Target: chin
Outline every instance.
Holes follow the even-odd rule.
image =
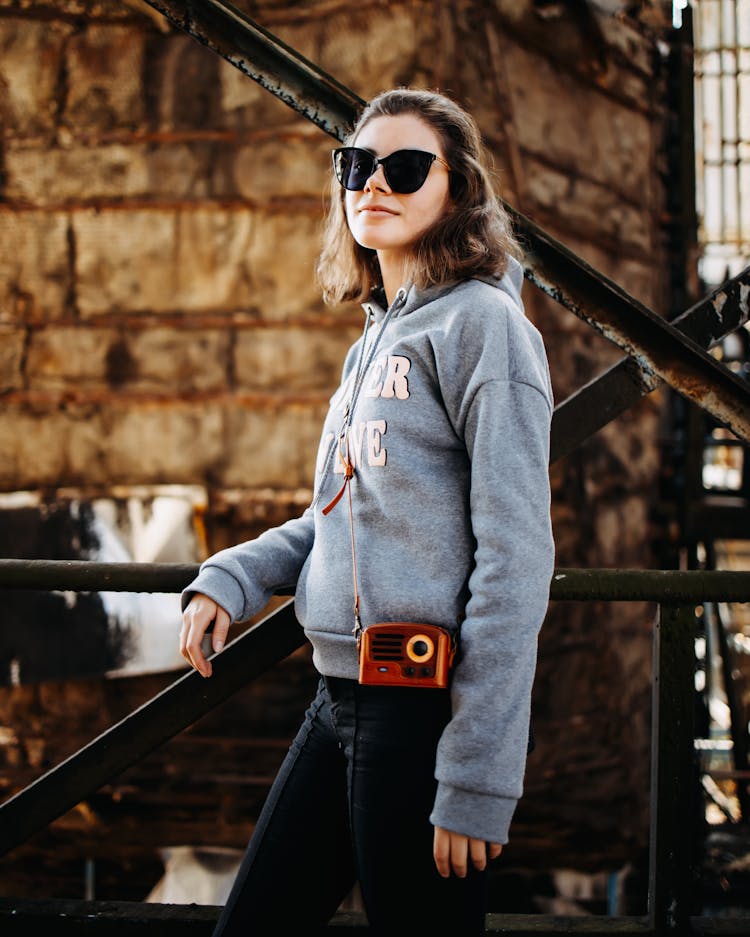
[[[382,241],[381,239],[375,237],[361,236],[361,237],[355,234],[354,238],[358,245],[363,248],[376,251],[379,250],[388,249],[391,245]]]
[[[352,234],[357,242],[361,247],[373,250],[392,250],[399,251],[404,249],[405,245],[400,239],[395,239],[392,237],[384,236],[384,232],[372,231],[373,230],[357,231],[355,230]]]

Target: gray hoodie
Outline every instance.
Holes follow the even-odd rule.
[[[546,612],[554,560],[548,468],[552,392],[543,341],[524,313],[519,294],[524,275],[513,258],[502,280],[467,280],[422,290],[401,290],[388,311],[373,301],[364,305],[371,326],[349,352],[323,428],[316,469],[316,497],[301,517],[209,558],[183,595],[183,606],[196,591],[210,596],[236,621],[258,614],[276,590],[296,583],[294,609],[312,645],[314,664],[323,675],[357,679],[358,667],[353,627],[353,590],[348,499],[344,498],[325,516],[321,511],[341,487],[344,469],[336,439],[344,428],[355,471],[351,484],[362,625],[386,621],[422,621],[460,630],[460,651],[451,678],[452,717],[439,742],[436,764],[438,787],[431,823],[469,836],[503,844],[523,785],[538,634]]]

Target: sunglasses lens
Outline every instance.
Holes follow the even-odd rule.
[[[418,190],[424,183],[434,158],[432,154],[416,150],[400,150],[381,160],[387,182],[393,191],[400,194],[410,194]],[[365,150],[353,147],[334,150],[334,169],[340,184],[346,189],[352,191],[362,191],[375,170],[376,161],[374,156]]]
[[[343,187],[348,190],[355,191],[363,190],[368,179],[374,171],[374,157],[366,151],[356,148],[342,148],[334,152],[334,165],[337,178]]]
[[[410,194],[418,190],[424,183],[433,160],[432,154],[412,150],[397,151],[387,158],[386,175],[387,181],[395,193]]]

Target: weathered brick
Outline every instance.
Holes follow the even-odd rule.
[[[4,440],[0,448],[0,488],[7,490],[19,490],[41,486],[63,484],[66,477],[68,426],[65,416],[57,412],[41,412],[31,413],[14,407],[6,406],[0,409],[0,439]]]
[[[30,388],[49,390],[101,388],[169,394],[225,390],[227,385],[229,333],[204,330],[188,331],[164,328],[139,330],[123,333],[115,329],[94,329],[69,327],[45,329],[32,334],[26,365],[27,382]]]
[[[144,197],[150,190],[150,177],[144,146],[104,145],[90,147],[79,145],[64,148],[25,144],[15,145],[11,143],[5,153],[6,194],[9,198],[27,200],[37,206],[93,198],[111,197],[115,198]]]
[[[553,385],[557,402],[578,390],[622,357],[623,352],[592,329],[575,318],[571,313],[566,313],[572,321],[567,321],[563,330],[557,332],[552,329],[543,329],[542,333],[549,347],[550,366],[553,377]]]
[[[647,540],[648,522],[648,505],[639,492],[629,496],[621,497],[611,503],[598,502],[594,521],[595,529],[595,547],[592,553],[603,566],[618,568],[639,567],[643,565],[642,557],[648,546]]]
[[[0,322],[19,322],[37,320],[52,320],[63,314],[71,283],[68,252],[68,221],[64,214],[36,211],[0,211]]]
[[[33,389],[59,390],[72,385],[80,389],[93,385],[100,385],[106,383],[108,350],[117,340],[118,334],[115,330],[87,329],[72,327],[53,328],[33,332],[30,340],[26,366],[26,374],[29,387]]]
[[[81,313],[86,316],[121,310],[146,311],[240,308],[254,304],[254,279],[248,258],[254,225],[251,212],[205,207],[194,211],[177,212],[164,210],[77,212],[73,220],[76,243],[76,266],[78,299]]]
[[[568,4],[561,4],[549,9],[549,17],[540,16],[536,5],[516,0],[495,0],[494,5],[503,19],[511,23],[511,30],[519,45],[544,51],[555,62],[562,60],[576,68],[589,79],[593,77],[597,85],[627,99],[640,108],[648,98],[654,78],[654,52],[652,40],[640,27],[619,16],[613,16],[593,5],[586,11],[586,17],[596,21],[596,31],[584,28],[584,11]],[[643,22],[647,19],[646,8],[655,11],[660,6],[662,17],[667,5],[643,4],[638,13]],[[657,30],[668,28],[669,23],[663,20]],[[596,41],[597,32],[601,41]]]
[[[55,21],[34,22],[27,19],[0,19],[0,123],[3,137],[21,136],[50,138],[55,130],[58,108],[58,86],[65,42],[72,32],[72,26]]]
[[[26,334],[24,330],[0,326],[0,392],[20,389],[23,383],[22,364]]]
[[[219,484],[225,487],[257,487],[310,488],[313,482],[315,458],[326,408],[296,405],[268,411],[252,411],[244,409],[233,409],[227,412],[227,438],[220,469]]]
[[[127,347],[133,363],[133,377],[128,383],[128,387],[141,391],[158,391],[166,393],[208,392],[226,389],[229,366],[230,335],[228,331],[202,330],[178,330],[166,328],[152,328],[147,330],[130,333],[127,339]]]
[[[66,61],[68,76],[68,90],[63,117],[68,126],[75,130],[107,131],[123,127],[136,128],[142,120],[144,113],[144,90],[142,82],[145,33],[126,25],[92,24],[84,31],[72,37],[68,45]]]
[[[256,537],[272,527],[278,526],[290,519],[301,515],[310,502],[310,489],[285,490],[276,488],[243,489],[214,489],[205,517],[206,537],[210,553]]]
[[[24,200],[36,206],[56,205],[62,202],[80,203],[89,200],[175,200],[196,201],[214,196],[233,197],[240,191],[235,176],[245,179],[249,167],[243,166],[238,173],[224,168],[232,160],[232,152],[223,144],[211,142],[128,143],[87,145],[75,142],[63,147],[23,141],[10,141],[5,152],[5,192],[8,198]],[[261,185],[258,189],[259,198],[274,194]],[[326,154],[319,159],[321,165],[326,163]],[[250,190],[241,194],[252,195]]]
[[[383,90],[412,82],[416,60],[416,35],[415,18],[423,15],[421,10],[398,5],[378,10],[355,11],[347,10],[319,22],[319,51],[316,61],[327,71],[366,100]]]
[[[249,255],[249,268],[252,278],[252,304],[266,320],[279,322],[311,309],[321,309],[323,305],[314,272],[320,248],[320,218],[287,212],[276,214],[257,213]]]
[[[168,405],[129,404],[126,410],[112,408],[102,414],[103,440],[104,450],[99,481],[117,482],[128,484],[198,483],[219,469],[226,458],[223,434],[225,418],[220,406],[183,404],[172,402]]]
[[[241,196],[258,200],[291,196],[312,197],[319,200],[327,190],[331,172],[331,151],[336,141],[317,136],[312,139],[295,140],[271,139],[261,142],[254,142],[237,150],[232,159],[232,174],[236,190]]]
[[[234,370],[238,387],[256,390],[273,390],[290,393],[319,392],[332,392],[338,384],[346,350],[359,334],[359,329],[349,328],[333,330],[327,329],[273,328],[253,329],[238,334],[234,352],[235,360]]]
[[[627,203],[608,186],[596,184],[588,180],[557,171],[546,164],[527,163],[525,182],[525,195],[533,200],[534,206],[551,213],[563,213],[567,223],[576,226],[593,238],[600,234],[611,238],[624,246],[641,251],[647,256],[652,249],[653,218],[650,204],[639,207]]]
[[[142,0],[128,0],[127,4],[118,0],[0,0],[0,8],[21,9],[25,12],[37,12],[41,15],[48,14],[53,5],[56,13],[72,16],[85,16],[92,19],[103,17],[108,19],[117,18],[127,19],[132,18],[134,7]]]
[[[224,459],[222,444],[224,417],[220,407],[173,404],[169,406],[128,402],[127,408],[115,405],[106,409],[70,407],[63,411],[35,412],[18,407],[5,407],[0,413],[0,436],[5,442],[0,448],[0,488],[12,490],[42,486],[197,483],[215,471]]]
[[[80,211],[73,216],[76,247],[77,298],[83,316],[126,310],[143,312],[169,310],[243,309],[254,311],[270,321],[279,321],[320,306],[320,292],[314,281],[314,267],[319,248],[318,219],[292,213],[268,214],[206,206],[193,211],[140,210]]]
[[[220,99],[221,93],[219,75],[224,60],[182,32],[177,31],[150,44],[146,59],[145,76],[147,95],[146,105],[149,124],[164,132],[195,130],[201,132],[222,127]]]
[[[246,124],[252,126],[258,125],[266,127],[291,122],[295,116],[289,107],[263,89],[260,85],[227,61],[220,61],[218,71],[219,83],[219,99],[222,125],[240,127]]]
[[[553,63],[516,45],[508,47],[507,73],[512,95],[514,112],[520,117],[514,122],[519,144],[533,153],[544,155],[546,161],[566,166],[583,166],[589,176],[622,192],[639,201],[650,190],[653,128],[649,118],[599,93],[597,89],[554,67]]]
[[[659,431],[659,393],[644,398],[637,404],[601,429],[587,444],[589,482],[587,486],[587,495],[593,499],[616,498],[624,490],[636,491],[642,486],[648,490],[658,474],[661,456],[658,447],[651,444],[652,439],[657,438]],[[645,527],[641,529],[644,536],[648,536],[648,531]]]

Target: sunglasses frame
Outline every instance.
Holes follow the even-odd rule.
[[[451,171],[449,164],[439,155],[425,151],[414,149],[400,149],[380,159],[370,151],[361,147],[350,146],[337,148],[332,151],[333,168],[335,176],[343,188],[348,191],[363,191],[366,183],[377,170],[378,166],[382,166],[386,181],[393,192],[397,194],[412,194],[420,189],[424,185],[433,163],[437,161],[444,165],[447,171]],[[416,153],[423,157],[430,157],[423,179],[417,186],[404,191],[402,187],[395,187],[389,176],[388,163],[395,157],[405,153]],[[339,154],[352,152],[362,153],[372,160],[372,166],[361,187],[351,188],[344,183],[337,164],[337,158]]]

